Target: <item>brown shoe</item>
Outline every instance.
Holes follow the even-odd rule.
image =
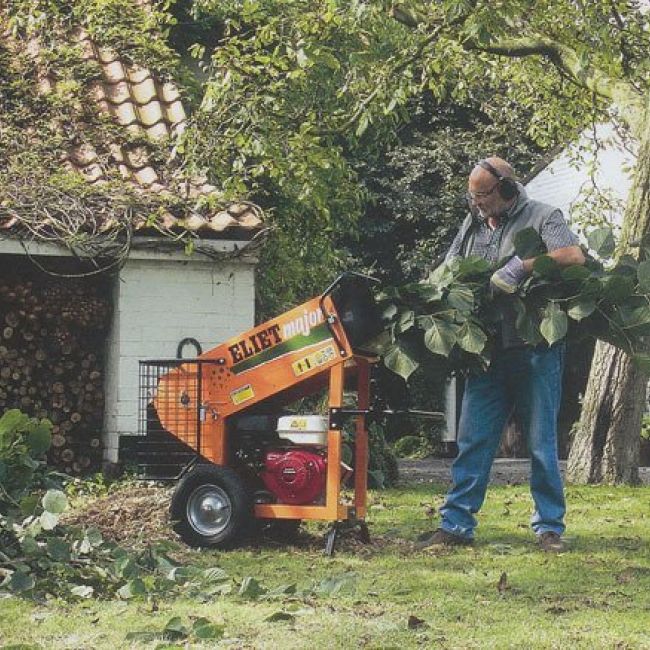
[[[566,549],[566,545],[559,534],[551,531],[547,531],[537,536],[538,543],[542,551],[552,553],[563,553]]]
[[[439,527],[436,531],[427,535],[420,537],[416,542],[416,549],[422,549],[434,546],[467,546],[473,544],[473,539],[453,534]]]

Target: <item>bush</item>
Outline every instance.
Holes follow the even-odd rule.
[[[368,481],[369,487],[382,489],[393,486],[397,483],[398,477],[398,466],[396,457],[393,451],[386,441],[383,427],[376,423],[371,423],[368,428],[369,442],[369,460]]]
[[[12,409],[5,412],[0,419],[0,513],[5,515],[25,507],[23,500],[30,492],[35,485],[42,485],[45,477],[43,457],[50,447],[52,423],[45,419],[30,418],[18,409]]]
[[[408,435],[397,440],[393,446],[394,453],[399,458],[423,458],[433,453],[433,446],[430,440],[425,437],[417,435]]]

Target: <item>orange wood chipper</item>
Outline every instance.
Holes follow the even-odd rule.
[[[195,452],[181,478],[172,497],[171,516],[175,530],[190,545],[225,547],[235,544],[247,533],[253,520],[282,521],[290,527],[305,519],[332,521],[325,552],[332,553],[339,527],[357,525],[364,540],[369,538],[365,523],[367,488],[368,448],[367,416],[370,406],[370,370],[379,358],[363,351],[363,346],[383,329],[370,286],[371,278],[346,272],[321,295],[192,359],[141,361],[141,405],[146,431],[167,431]],[[327,389],[328,415],[286,415],[286,406]],[[343,423],[353,418],[353,468],[343,462]],[[356,408],[344,408],[344,391],[356,395]],[[347,501],[343,497],[343,482],[351,481]]]

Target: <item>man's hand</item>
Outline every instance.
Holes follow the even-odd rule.
[[[506,293],[511,294],[515,292],[519,284],[524,280],[528,273],[525,268],[524,263],[518,256],[514,256],[502,267],[495,272],[491,277],[491,284],[498,289]]]

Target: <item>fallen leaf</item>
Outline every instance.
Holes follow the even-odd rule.
[[[266,622],[291,621],[292,623],[295,619],[295,615],[288,612],[278,611],[266,617],[264,620]]]
[[[415,629],[426,626],[426,622],[422,619],[421,619],[414,615],[409,615],[408,620],[408,629]]]

